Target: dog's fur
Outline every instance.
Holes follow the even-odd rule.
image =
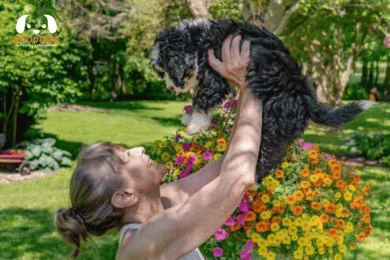
[[[198,81],[197,91],[193,101],[194,111],[189,115],[185,115],[183,122],[188,124],[187,131],[192,134],[207,129],[209,116],[213,107],[222,102],[231,90],[226,80],[210,67],[208,63],[208,49],[213,47],[217,58],[221,60],[221,47],[224,40],[229,34],[242,34],[241,46],[243,40],[250,40],[250,64],[247,77],[250,89],[263,103],[263,117],[262,138],[257,169],[257,179],[258,183],[281,161],[287,146],[303,132],[309,120],[322,124],[336,127],[352,119],[359,113],[366,108],[367,104],[363,102],[354,102],[340,108],[331,111],[317,102],[316,96],[308,79],[301,75],[301,69],[282,42],[274,35],[266,29],[252,25],[229,20],[214,21],[204,20],[200,21],[185,21],[176,27],[164,29],[155,40],[152,53],[152,62],[155,68],[169,77],[168,82],[178,88],[184,88],[186,81],[195,75]]]

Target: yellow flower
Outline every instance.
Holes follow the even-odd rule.
[[[292,221],[288,218],[290,217],[286,217],[284,218],[283,218],[282,222],[284,226],[290,226],[291,222]]]
[[[275,207],[279,207],[281,204],[280,200],[273,200],[273,206]]]
[[[341,254],[337,254],[334,256],[334,260],[342,260],[342,255]]]
[[[295,259],[299,260],[303,258],[303,251],[298,249],[298,251],[297,249],[294,253],[294,259]]]
[[[218,160],[222,155],[218,153],[217,153],[215,154],[214,154],[213,158],[214,160]]]
[[[276,255],[274,252],[270,252],[270,251],[265,255],[266,259],[267,260],[274,260]]]
[[[166,161],[170,159],[170,155],[168,153],[164,153],[161,155],[161,159],[164,161]]]
[[[248,237],[252,237],[252,239],[254,238],[252,236],[257,233],[252,229],[248,229],[246,232],[246,236]]]
[[[159,147],[161,148],[165,148],[167,144],[166,143],[165,141],[161,141],[160,143],[159,141]]]
[[[297,228],[295,227],[289,227],[288,229],[288,233],[291,235],[293,235],[297,233]]]
[[[267,247],[262,246],[260,247],[259,247],[258,251],[259,255],[265,256],[268,252]]]
[[[268,203],[270,201],[270,197],[266,194],[264,194],[261,199],[262,199],[263,203]]]
[[[282,168],[284,169],[288,168],[289,164],[288,162],[283,162],[281,165]]]
[[[297,241],[299,237],[298,236],[297,234],[293,234],[292,236],[291,234],[291,238],[293,241]]]
[[[173,176],[176,177],[179,175],[180,175],[181,171],[179,169],[175,169],[173,172]]]
[[[325,254],[325,248],[323,247],[319,247],[318,249],[318,253],[321,255]]]
[[[290,236],[285,236],[284,238],[283,236],[282,242],[285,244],[290,244],[291,243],[291,239]]]
[[[352,193],[348,191],[344,193],[344,199],[347,201],[351,201],[352,199]]]
[[[171,163],[173,162],[166,162],[165,165],[166,168],[169,169],[170,169],[173,164]]]
[[[348,187],[353,193],[356,189],[356,187],[352,185],[348,185]]]
[[[216,148],[218,152],[222,152],[226,150],[227,146],[226,144],[217,144]]]
[[[305,250],[306,254],[309,255],[313,255],[315,251],[314,247],[312,246],[307,246]]]
[[[341,193],[340,192],[336,192],[334,196],[335,200],[338,201],[340,199],[341,195]]]
[[[275,223],[272,223],[271,226],[271,230],[274,232],[278,231],[280,227],[279,228],[279,224]]]
[[[318,175],[311,175],[309,178],[311,182],[315,183],[319,180],[320,176]]]
[[[266,219],[270,219],[272,214],[271,212],[267,210],[268,211],[263,211],[260,216],[261,216],[261,218],[265,220]]]
[[[256,243],[262,240],[262,239],[261,235],[255,232],[254,232],[252,236],[251,237],[254,243],[255,242]]]
[[[174,148],[177,153],[180,149],[182,149],[180,145],[176,143],[175,145],[174,143]]]
[[[324,178],[324,182],[327,187],[331,186],[332,182],[333,182],[332,179],[328,178]]]
[[[204,146],[204,147],[208,149],[209,148],[211,147],[212,143],[211,141],[207,141]]]

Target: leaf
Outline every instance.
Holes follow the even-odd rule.
[[[30,147],[29,145],[29,148],[31,152],[34,157],[39,157],[41,153],[42,150],[41,150],[40,146],[35,145],[31,145]]]
[[[71,166],[72,165],[72,161],[68,158],[67,157],[63,157],[61,162],[61,166]]]

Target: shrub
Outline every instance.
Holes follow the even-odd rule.
[[[367,133],[358,133],[353,135],[347,144],[349,152],[354,155],[361,155],[368,159],[376,160],[390,156],[390,135],[384,135],[380,133],[375,133],[371,134]]]
[[[26,141],[19,144],[14,147],[25,151],[26,155],[24,161],[30,164],[30,169],[33,170],[41,169],[45,171],[53,171],[61,167],[67,166],[71,166],[72,162],[70,158],[71,158],[71,153],[54,147],[55,139],[49,138],[44,139],[36,139],[30,142]]]
[[[317,147],[303,141],[291,145],[285,158],[280,165],[269,174],[258,187],[254,187],[245,194],[237,209],[213,235],[200,248],[203,254],[208,258],[235,259],[251,259],[254,254],[263,256],[267,259],[275,259],[278,255],[297,259],[341,259],[346,251],[356,249],[358,243],[362,243],[373,230],[370,220],[370,207],[365,203],[371,187],[366,183],[362,182],[359,175],[355,173],[355,169],[344,165],[332,156],[321,152]],[[187,136],[182,128],[173,136],[155,141],[152,156],[169,169],[164,181],[169,182],[186,177],[200,168],[220,157],[227,148],[228,140],[230,135],[231,117],[235,112],[235,104],[227,102],[224,106],[223,113],[213,117],[213,123],[208,131],[197,136]]]

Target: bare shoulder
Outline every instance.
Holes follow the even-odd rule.
[[[161,197],[166,208],[177,205],[181,203],[186,200],[187,196],[185,192],[183,191],[182,186],[179,181],[174,181],[176,182],[167,183],[160,186],[160,191]]]

